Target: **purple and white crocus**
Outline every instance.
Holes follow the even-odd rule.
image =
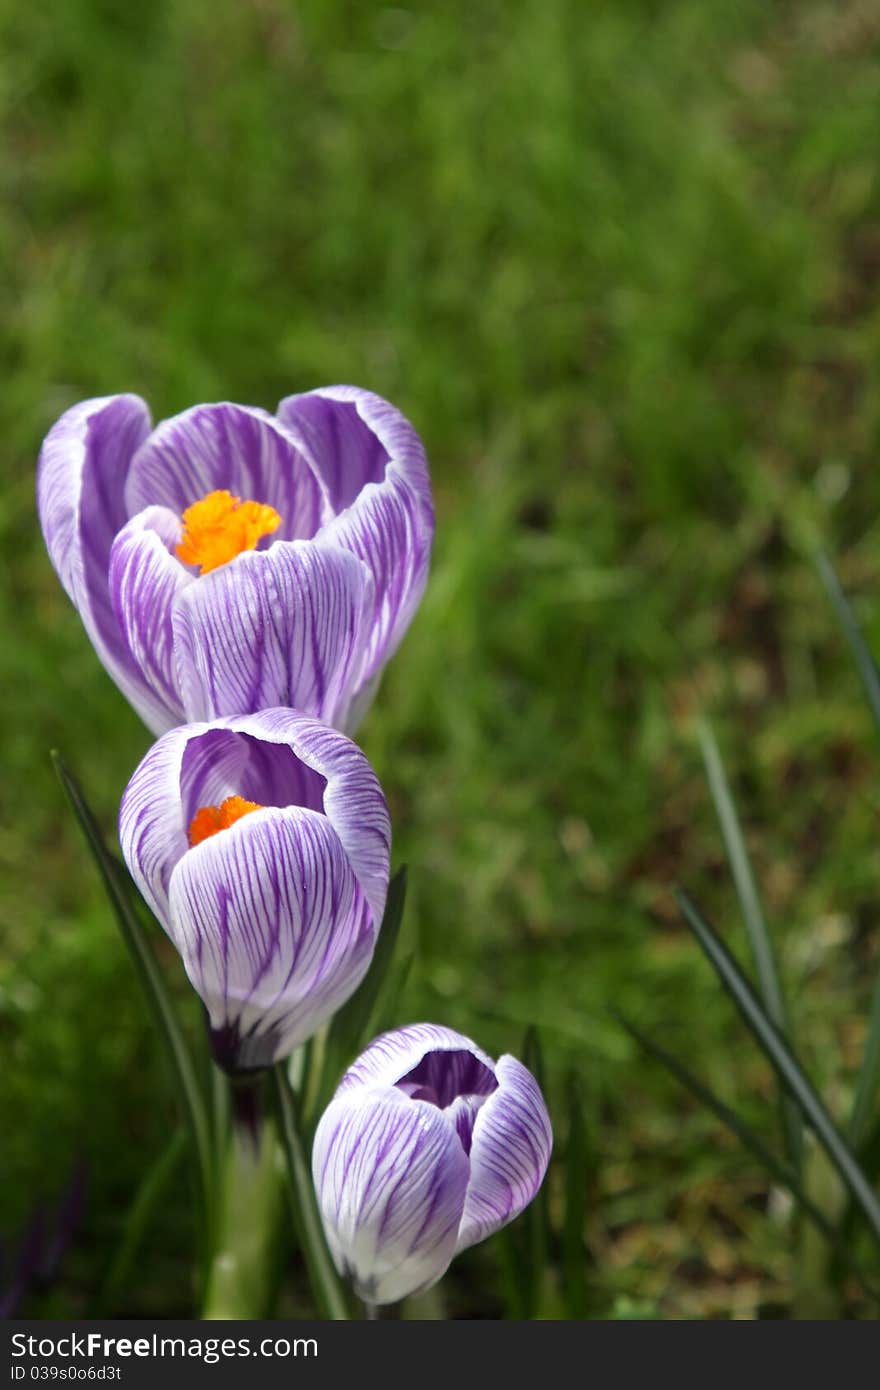
[[[215,1058],[229,1072],[267,1067],[310,1037],[352,994],[368,969],[384,910],[389,876],[390,822],[382,790],[364,754],[343,734],[286,708],[176,728],[157,740],[134,773],[122,798],[119,827],[122,852],[135,882],[182,957],[188,976],[206,1006]]]
[[[426,1289],[442,1277],[455,1254],[492,1234],[522,1211],[534,1197],[546,1173],[553,1134],[543,1096],[532,1074],[511,1055],[494,1061],[470,1039],[442,1026],[420,1024],[389,1032],[375,1040],[348,1069],[318,1126],[313,1147],[313,1176],[325,1233],[337,1268],[368,1304],[386,1304]]]
[[[231,403],[198,405],[153,427],[147,405],[137,396],[126,394],[84,401],[68,410],[51,429],[40,452],[37,493],[41,522],[50,557],[105,667],[148,726],[156,734],[182,723],[288,705],[352,733],[416,609],[427,580],[434,516],[425,451],[416,432],[397,409],[370,391],[338,385],[287,397],[275,413]]]

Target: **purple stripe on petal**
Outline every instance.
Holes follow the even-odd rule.
[[[300,806],[324,815],[337,836],[377,923],[381,923],[388,886],[391,831],[388,810],[380,785],[364,753],[340,732],[287,708],[279,708],[176,729],[157,742],[134,773],[124,796],[120,819],[120,836],[128,866],[150,902],[165,920],[167,881],[176,859],[186,847],[186,828],[202,806],[220,804],[227,796],[240,795],[263,806]],[[162,880],[156,878],[158,867],[174,853]]]
[[[316,1131],[313,1153],[313,1176],[324,1228],[337,1269],[352,1281],[360,1296],[371,1303],[390,1303],[429,1287],[443,1275],[453,1255],[468,1179],[468,1161],[452,1125],[436,1107],[409,1100],[395,1089],[371,1088],[336,1097],[325,1112]]]
[[[427,578],[434,522],[427,462],[421,439],[406,418],[388,402],[373,393],[354,387],[337,386],[289,397],[280,403],[278,415],[298,438],[326,486],[337,516],[320,534],[353,551],[368,565],[376,581],[371,636],[358,699],[347,728],[352,729],[366,707],[366,687],[373,681],[398,644],[422,596]]]
[[[181,769],[189,743],[200,731],[199,726],[185,726],[170,731],[155,743],[135,770],[122,797],[119,820],[119,837],[124,859],[132,876],[151,909],[170,936],[176,938],[169,910],[168,891],[171,875],[177,863],[189,848],[187,832],[189,820],[185,817],[180,795]]]
[[[378,1085],[392,1087],[410,1077],[428,1055],[443,1052],[457,1054],[468,1053],[483,1071],[482,1075],[494,1076],[494,1064],[491,1058],[470,1039],[448,1028],[431,1024],[415,1024],[387,1032],[374,1040],[345,1073],[337,1089],[337,1096],[358,1087]]]
[[[239,795],[262,806],[284,807],[296,804],[322,813],[326,780],[302,761],[287,744],[262,741],[257,737],[214,725],[189,740],[182,760],[180,790],[185,821],[188,825],[199,809],[208,805],[218,805],[229,796]]]
[[[338,513],[349,507],[367,484],[383,482],[391,455],[383,441],[358,410],[357,399],[334,399],[329,388],[286,397],[278,407],[278,417],[302,443],[315,469],[324,481],[334,512]],[[413,431],[413,451],[421,447]],[[370,393],[358,392],[362,398],[369,398]]]
[[[172,553],[182,531],[179,518],[164,507],[150,507],[130,520],[116,537],[111,551],[109,571],[110,591],[119,627],[124,635],[132,659],[146,681],[168,712],[165,727],[183,722],[184,716],[177,687],[171,614],[174,603],[179,594],[194,581],[192,575]]]
[[[541,1091],[531,1073],[515,1058],[505,1054],[496,1063],[497,1090],[484,1101],[473,1124],[470,1158],[470,1180],[457,1246],[460,1251],[487,1237],[518,1215],[534,1197],[544,1177],[552,1148],[552,1132],[549,1118]]]
[[[425,1088],[434,1098],[434,1103],[443,1108],[451,1105],[459,1096],[486,1096],[495,1090],[497,1085],[493,1068],[482,1061],[469,1050],[444,1050],[428,1052],[422,1059],[398,1084]]]
[[[374,678],[397,648],[422,597],[427,581],[433,530],[426,521],[416,497],[393,473],[381,486],[369,485],[353,506],[320,531],[319,538],[344,547],[360,558],[368,567],[374,578],[374,601],[371,630],[361,684],[365,685]]]
[[[272,505],[283,519],[275,538],[288,540],[312,537],[331,512],[322,483],[288,431],[274,417],[259,409],[228,403],[198,405],[160,424],[133,459],[126,488],[126,502],[130,515],[152,504],[164,505],[179,515],[190,505],[214,490],[226,490],[242,498]]]
[[[124,498],[125,483],[132,457],[149,434],[150,420],[147,405],[135,395],[122,395],[84,401],[68,410],[47,434],[38,463],[37,491],[38,509],[47,548],[64,587],[78,611],[99,658],[127,698],[154,731],[169,726],[164,704],[156,699],[133,660],[119,628],[109,592],[108,573],[112,543],[128,516]]]
[[[169,887],[169,906],[177,943],[189,977],[207,1008],[213,1031],[237,1038],[236,1068],[266,1066],[304,1041],[349,997],[364,976],[371,956],[377,928],[337,835],[325,816],[296,807],[257,810],[188,851],[176,864]]]
[[[275,706],[291,706],[335,725],[363,661],[364,611],[370,600],[369,573],[348,552],[305,542],[279,542],[264,552],[250,551],[201,578],[180,594],[172,617],[184,710],[189,719],[207,719]]]
[[[446,1108],[445,1113],[450,1122],[454,1125],[460,1141],[466,1154],[470,1154],[472,1143],[473,1129],[478,1114],[486,1099],[485,1095],[478,1094],[458,1095]]]
[[[298,757],[326,780],[323,801],[324,811],[340,838],[377,921],[381,923],[385,905],[389,874],[391,830],[387,807],[378,779],[363,752],[346,737],[327,725],[281,710],[264,712],[259,718],[263,737],[270,737],[270,730],[276,729],[289,740]]]

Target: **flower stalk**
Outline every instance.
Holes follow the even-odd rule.
[[[288,1078],[286,1061],[274,1066],[272,1074],[276,1102],[279,1135],[287,1166],[288,1188],[292,1216],[308,1271],[314,1295],[322,1315],[330,1320],[347,1320],[349,1316],[345,1298],[327,1248],[316,1203],[310,1170],[299,1129],[295,1102]]]
[[[216,1222],[217,1242],[210,1265],[202,1317],[207,1320],[240,1319],[261,1319],[267,1315],[274,1247],[277,1236],[281,1203],[283,1167],[273,1131],[263,1123],[261,1080],[249,1079],[231,1082],[230,1108],[232,1120],[222,1161],[219,1204]]]

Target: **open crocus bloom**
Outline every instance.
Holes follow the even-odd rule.
[[[313,1176],[325,1231],[336,1266],[368,1304],[386,1304],[428,1288],[444,1274],[455,1253],[482,1240],[514,1218],[533,1199],[544,1177],[552,1146],[552,1132],[544,1100],[533,1075],[509,1054],[494,1062],[468,1038],[441,1026],[421,1024],[390,1032],[375,1040],[347,1071],[318,1126],[313,1147]]]
[[[417,433],[394,407],[369,391],[340,385],[285,398],[275,414],[231,403],[198,405],[152,428],[148,407],[133,394],[88,400],[69,409],[49,432],[40,454],[37,503],[49,555],[106,669],[155,734],[188,720],[205,719],[285,705],[352,731],[419,603],[426,581],[434,525],[426,457]]]
[[[353,993],[369,966],[384,910],[389,874],[390,823],[382,790],[364,754],[341,733],[287,709],[274,709],[251,715],[180,727],[167,733],[152,747],[131,778],[121,803],[119,831],[124,858],[137,885],[182,956],[188,976],[206,1006],[216,1060],[231,1072],[266,1067],[307,1039]]]

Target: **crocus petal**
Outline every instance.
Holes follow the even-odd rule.
[[[455,1251],[456,1235],[464,1204],[469,1163],[453,1127],[437,1107],[410,1099],[392,1088],[372,1088],[339,1095],[326,1110],[316,1132],[313,1153],[313,1177],[324,1228],[336,1266],[366,1301],[376,1304],[390,1303],[431,1286],[443,1275]]]
[[[169,885],[169,910],[175,925],[175,938],[189,977],[207,1008],[219,1061],[238,1070],[269,1065],[306,1039],[349,997],[367,972],[377,928],[337,835],[325,816],[293,806],[257,810],[193,848],[178,861]]]
[[[465,1050],[431,1050],[403,1079],[406,1083],[426,1089],[436,1104],[443,1108],[452,1105],[458,1097],[465,1095],[485,1096],[496,1090],[494,1068],[481,1061],[469,1048]]]
[[[167,712],[163,725],[153,731],[158,732],[183,722],[184,716],[177,687],[171,614],[175,600],[182,590],[194,582],[193,575],[172,553],[182,530],[179,516],[165,508],[153,506],[138,514],[119,532],[111,551],[109,571],[110,591],[118,623],[127,643],[131,658]]]
[[[363,659],[364,609],[371,599],[369,575],[363,566],[344,550],[301,542],[279,542],[264,552],[250,551],[201,578],[180,594],[172,616],[182,699],[187,719],[207,719],[284,704],[301,710],[336,725]]]
[[[133,774],[122,797],[119,820],[119,837],[124,859],[137,886],[165,930],[174,940],[174,933],[169,910],[168,891],[171,875],[177,863],[188,850],[187,821],[181,802],[181,767],[189,743],[199,731],[198,725],[172,729],[152,746]]]
[[[492,1059],[470,1039],[448,1028],[431,1024],[416,1024],[387,1032],[375,1039],[346,1071],[336,1091],[337,1097],[360,1086],[393,1086],[410,1074],[429,1053],[443,1051],[453,1053],[467,1052],[493,1074],[495,1069]]]
[[[202,806],[219,804],[228,797],[237,795],[263,806],[299,805],[315,811],[324,811],[325,779],[302,761],[286,741],[274,741],[240,728],[241,721],[222,720],[209,725],[192,726],[203,730],[189,741],[182,762],[180,778],[180,795],[187,825]]]
[[[228,796],[240,795],[263,806],[299,806],[324,814],[338,837],[377,924],[381,923],[387,890],[391,833],[388,811],[381,787],[365,755],[343,735],[289,709],[273,709],[202,724],[193,724],[170,731],[152,747],[134,773],[121,801],[119,832],[124,857],[140,890],[170,935],[174,936],[168,902],[168,886],[172,870],[188,848],[187,829],[199,808],[220,803]]]
[[[515,1058],[505,1055],[498,1060],[495,1069],[499,1087],[480,1107],[473,1126],[470,1154],[470,1178],[457,1249],[462,1250],[485,1238],[518,1215],[535,1196],[546,1172],[552,1146],[552,1130],[541,1091],[531,1073]]]
[[[486,1099],[485,1095],[470,1095],[458,1095],[453,1102],[445,1108],[445,1113],[448,1119],[454,1126],[466,1154],[470,1154],[474,1126],[476,1118]]]
[[[311,537],[331,511],[323,488],[310,463],[297,448],[294,439],[275,418],[263,410],[230,403],[198,405],[160,423],[133,458],[124,494],[129,516],[153,504],[164,505],[179,515],[190,505],[214,490],[227,490],[243,499],[265,503],[277,509],[283,521],[276,535],[286,539]]]
[[[265,711],[255,717],[259,722],[260,738],[287,741],[300,760],[326,780],[323,798],[323,810],[339,836],[378,923],[382,922],[388,885],[391,830],[387,806],[377,777],[365,755],[346,737],[327,725],[284,709]]]
[[[277,415],[307,455],[324,483],[334,512],[339,513],[353,504],[366,484],[384,482],[388,464],[392,462],[414,489],[429,497],[427,466],[423,447],[416,432],[402,414],[381,397],[363,389],[350,386],[332,386],[289,396],[279,404]]]
[[[427,579],[434,520],[426,456],[418,434],[400,412],[376,394],[349,386],[337,386],[286,398],[279,404],[278,415],[295,435],[323,480],[338,516],[319,534],[351,550],[369,566],[375,580],[373,620],[361,686],[373,678],[398,645],[421,598]]]
[[[150,432],[150,416],[146,404],[136,395],[120,395],[84,401],[69,409],[50,430],[41,449],[37,482],[38,510],[49,555],[65,589],[75,605],[99,657],[118,686],[152,728],[167,727],[165,711],[141,675],[119,629],[109,591],[108,572],[112,544],[128,515],[124,500],[125,480],[134,454]]]

